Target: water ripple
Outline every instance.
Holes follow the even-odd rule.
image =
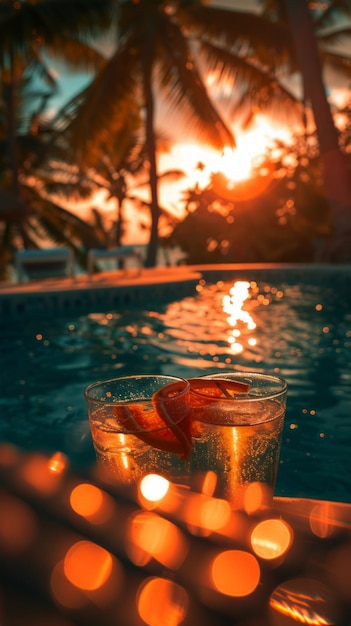
[[[349,457],[351,437],[351,335],[350,295],[331,285],[318,285],[236,281],[199,286],[198,294],[172,303],[155,305],[145,310],[127,309],[61,319],[33,320],[20,329],[17,324],[4,329],[1,338],[2,374],[0,401],[1,413],[0,436],[26,446],[60,446],[76,456],[90,449],[83,389],[91,382],[124,374],[143,373],[159,373],[194,376],[214,370],[239,369],[276,372],[287,379],[289,386],[288,404],[277,490],[283,495],[322,497],[351,501],[351,477]]]

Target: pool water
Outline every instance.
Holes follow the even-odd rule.
[[[351,292],[332,280],[310,281],[305,284],[274,278],[254,281],[242,279],[207,282],[200,281],[194,294],[173,302],[156,302],[142,309],[134,306],[120,310],[93,311],[59,317],[28,319],[1,326],[0,438],[31,450],[62,451],[68,455],[74,468],[89,466],[95,459],[90,436],[83,393],[85,386],[95,381],[126,374],[159,373],[190,377],[216,371],[242,369],[276,373],[287,379],[289,387],[287,410],[276,491],[277,495],[312,497],[351,502]]]

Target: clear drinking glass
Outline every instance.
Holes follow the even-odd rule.
[[[190,386],[187,380],[178,377],[158,375],[137,375],[117,378],[92,384],[85,389],[85,397],[87,404],[90,428],[98,466],[115,478],[120,484],[132,484],[143,476],[149,473],[159,473],[175,481],[181,481],[185,463],[180,457],[188,454],[191,446],[191,436],[187,429],[190,411],[189,394]],[[158,399],[157,409],[155,407],[155,396],[166,387],[171,390],[170,397]],[[163,412],[171,421],[172,430],[157,415],[157,410]]]
[[[211,387],[200,389],[192,388],[192,421],[193,445],[191,457],[192,474],[200,482],[206,467],[214,473],[214,494],[232,501],[238,501],[247,485],[254,482],[263,483],[273,492],[275,487],[278,468],[287,397],[287,382],[283,379],[273,375],[250,372],[232,372],[207,375],[196,380],[207,380],[224,387],[229,382],[227,396],[215,397],[211,396]],[[237,393],[230,390],[230,382],[248,385]]]
[[[119,483],[132,484],[148,473],[159,473],[175,483],[185,485],[191,489],[238,503],[246,486],[252,483],[264,483],[273,494],[277,474],[286,405],[287,381],[273,375],[250,372],[232,372],[213,374],[190,380],[169,376],[153,375],[127,376],[90,385],[85,391],[92,437],[98,463],[111,473]]]

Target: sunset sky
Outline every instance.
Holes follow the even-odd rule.
[[[160,156],[160,173],[175,168],[183,170],[187,175],[184,179],[171,185],[160,185],[161,204],[171,210],[176,215],[182,215],[182,206],[180,202],[183,191],[198,182],[201,186],[205,186],[212,172],[222,172],[235,182],[250,177],[252,165],[255,159],[264,153],[271,140],[276,137],[285,141],[289,141],[290,133],[284,122],[274,121],[262,115],[257,116],[249,129],[244,132],[237,123],[233,128],[237,142],[237,148],[234,152],[229,150],[223,155],[197,143],[195,137],[191,137],[191,129],[187,129],[180,117],[177,119],[176,111],[168,112],[166,106],[161,106],[160,124],[162,130],[168,133],[170,128],[176,128],[176,135],[170,138],[174,143],[169,153]],[[65,102],[81,91],[91,80],[91,76],[82,74],[78,75],[64,71],[62,67],[55,67],[60,86],[60,92],[51,100],[52,114]],[[260,7],[258,0],[212,0],[213,5],[247,11],[257,11]],[[344,79],[335,83],[334,97],[339,100],[350,90]],[[98,195],[96,204],[105,210],[107,215],[111,214],[111,219],[114,219],[115,211],[114,204],[105,202],[102,195]],[[199,161],[205,165],[202,172],[197,167]],[[145,232],[141,232],[137,239],[145,237]],[[169,123],[172,116],[172,124]]]

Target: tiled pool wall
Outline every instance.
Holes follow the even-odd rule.
[[[151,283],[132,282],[126,285],[101,286],[97,284],[66,289],[46,290],[44,282],[40,291],[10,290],[0,291],[0,318],[2,322],[26,319],[41,316],[94,311],[129,307],[152,306],[152,302],[177,300],[195,294],[199,278],[189,277],[185,273],[183,278],[174,279],[173,271],[168,282],[166,273],[164,280]],[[304,265],[296,264],[232,265],[221,265],[191,266],[190,269],[207,282],[214,282],[220,280],[255,280],[293,284],[333,285],[345,294],[351,294],[351,265]]]
[[[153,302],[162,301],[171,301],[194,294],[199,278],[189,280],[147,284],[133,284],[102,287],[97,286],[81,287],[77,286],[76,288],[45,291],[25,292],[0,293],[0,318],[1,322],[8,321],[23,320],[39,316],[56,315],[63,315],[71,313],[86,313],[90,311],[104,311],[108,309],[114,309],[130,307],[150,306]]]

